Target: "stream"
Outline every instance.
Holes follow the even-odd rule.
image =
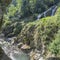
[[[52,16],[54,15],[57,9],[57,6],[55,5],[53,6],[44,12],[40,14],[38,14],[37,19],[38,20],[43,17]],[[48,15],[47,16],[47,14],[48,14]]]
[[[17,46],[12,45],[8,42],[4,41],[5,38],[2,37],[0,33],[0,46],[8,57],[12,60],[30,60],[28,55],[27,54],[22,52],[21,50],[17,48]]]

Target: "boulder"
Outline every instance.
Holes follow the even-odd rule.
[[[29,46],[26,44],[22,46],[21,49],[24,50],[30,49],[30,46]]]
[[[44,60],[43,56],[37,51],[34,51],[34,50],[30,52],[30,56],[31,60]]]
[[[22,45],[21,50],[26,53],[29,53],[31,51],[31,47],[29,45],[25,44],[26,45]]]
[[[18,45],[18,48],[21,48],[23,44],[21,41]]]

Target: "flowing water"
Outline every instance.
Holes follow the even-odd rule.
[[[57,6],[55,5],[53,6],[44,12],[42,13],[37,16],[37,20],[38,20],[43,17],[46,17],[49,12],[51,12],[50,16],[53,16],[55,13],[57,9]]]
[[[52,16],[55,14],[55,13],[57,9],[57,6],[55,6],[55,7],[52,11],[51,17]]]
[[[11,59],[14,60],[29,60],[28,56],[25,54],[24,53],[15,51],[13,54],[11,52],[10,55]]]
[[[24,53],[19,49],[18,50],[17,46],[12,45],[8,42],[4,41],[4,38],[0,38],[0,46],[8,57],[12,59],[10,60],[30,60],[28,55]]]

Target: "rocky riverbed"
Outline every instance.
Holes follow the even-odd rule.
[[[6,38],[5,39],[4,34],[0,34],[0,60],[57,60],[57,59],[60,60],[59,56],[58,58],[56,57],[49,57],[48,55],[47,59],[46,59],[42,56],[44,55],[40,53],[42,52],[36,49],[32,50],[34,49],[30,49],[32,48],[26,44],[23,44],[22,42],[18,44],[13,43],[16,42],[13,40],[17,38],[15,37],[10,38]]]
[[[6,41],[3,40],[6,38],[2,38],[3,36],[1,34],[0,38],[1,36],[0,41],[0,48],[1,46],[0,51],[1,54],[0,54],[2,57],[1,56],[0,60],[11,60],[9,59],[14,60],[30,60],[29,56],[25,53],[23,53],[20,49],[19,50],[17,46],[11,44],[13,43]],[[5,58],[5,56],[6,56],[6,57]],[[3,59],[3,57],[4,57],[4,58]]]

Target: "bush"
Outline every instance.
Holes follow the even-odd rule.
[[[19,39],[17,40],[21,39],[20,40],[25,43],[30,45],[32,47],[36,47],[38,49],[42,49],[43,44],[46,46],[50,44],[50,42],[54,39],[55,35],[56,34],[57,34],[58,29],[59,31],[60,25],[60,19],[59,15],[60,15],[58,12],[55,16],[43,18],[37,21],[33,22],[31,22],[25,25],[24,27],[21,31],[21,32],[18,36]],[[58,9],[59,10],[60,12],[60,9]],[[34,44],[34,45],[33,46],[33,44]]]
[[[60,55],[60,30],[59,30],[55,37],[55,38],[52,42],[51,44],[50,42],[49,49],[52,54],[55,54],[55,56]]]

